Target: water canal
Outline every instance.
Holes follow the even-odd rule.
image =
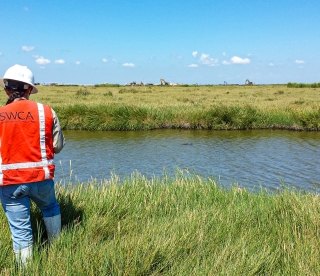
[[[161,176],[165,173],[173,176],[180,169],[206,177],[211,177],[215,179],[222,185],[228,187],[235,184],[253,190],[264,188],[275,190],[284,185],[308,191],[318,191],[320,187],[320,132],[300,132],[273,130],[233,131],[154,130],[154,131],[106,132],[65,131],[67,143],[63,151],[55,157],[57,169],[56,180],[65,183],[70,181],[75,182],[84,182],[93,178],[98,180],[110,178],[112,172],[122,177],[130,176],[136,170],[147,177]]]

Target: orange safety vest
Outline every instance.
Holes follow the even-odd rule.
[[[53,115],[50,107],[42,104],[27,100],[19,100],[0,108],[0,185],[6,185],[26,183],[42,181],[46,179],[52,179],[54,176],[54,171],[55,167],[53,161],[54,155],[52,130],[53,128]]]

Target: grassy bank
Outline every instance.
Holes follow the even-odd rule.
[[[116,177],[101,185],[91,183],[78,186],[59,188],[59,199],[61,203],[64,227],[61,237],[50,245],[42,244],[41,235],[43,225],[37,228],[35,257],[32,265],[25,270],[26,275],[255,275],[318,275],[320,271],[319,261],[320,257],[320,200],[318,196],[285,191],[272,195],[262,192],[254,194],[236,188],[228,190],[223,189],[211,181],[195,177],[191,178],[181,175],[174,179],[165,178],[148,180],[141,176],[133,176],[127,180],[120,181]],[[0,269],[2,274],[19,274],[14,265],[8,227],[2,227],[1,233]],[[5,219],[2,211],[0,221],[5,226]]]
[[[39,93],[32,96],[33,100],[49,104],[57,111],[62,125],[66,129],[101,130],[130,130],[164,128],[213,129],[241,129],[264,128],[278,128],[308,130],[320,130],[320,88],[305,87],[299,88],[282,85],[242,86],[192,86],[188,87],[176,86],[141,86],[137,87],[115,86],[97,86],[39,86]],[[5,103],[5,97],[4,93],[0,95],[0,99]]]
[[[70,105],[72,106],[59,107],[55,108],[59,116],[62,127],[69,130],[142,130],[168,128],[183,129],[245,129],[258,129],[271,128],[301,130],[320,130],[320,108],[308,111],[287,109],[281,110],[260,110],[251,106],[215,106],[205,109],[194,107],[150,107],[123,105],[98,105],[94,106],[80,105]]]

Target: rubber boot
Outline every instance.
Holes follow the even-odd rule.
[[[33,246],[31,245],[27,247],[22,249],[18,250],[15,251],[16,260],[18,264],[24,266],[24,268],[30,259],[31,261],[33,250]]]
[[[61,214],[51,217],[43,217],[47,233],[48,239],[50,241],[51,241],[60,234],[61,230]]]

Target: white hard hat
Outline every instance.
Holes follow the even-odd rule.
[[[16,64],[9,68],[7,70],[4,75],[2,79],[0,79],[0,85],[5,88],[5,82],[4,84],[5,79],[18,81],[31,85],[33,88],[31,92],[33,94],[38,92],[38,91],[34,83],[34,77],[32,71],[26,66],[24,66]]]

